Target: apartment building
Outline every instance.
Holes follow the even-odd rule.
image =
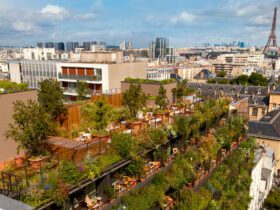
[[[96,94],[105,93],[110,90],[115,89],[121,89],[121,81],[128,77],[139,78],[146,79],[146,68],[147,64],[146,62],[130,63],[103,63],[91,62],[87,63],[83,62],[79,62],[75,63],[57,63],[57,78],[59,82],[60,82],[64,89],[65,100],[75,101],[77,98],[77,94],[76,90],[78,81],[84,81],[88,83],[91,94]]]
[[[162,66],[164,67],[159,67],[147,68],[147,79],[156,80],[160,81],[163,80],[170,79],[172,74],[175,74],[177,69],[178,68],[174,66],[172,67],[166,67]]]
[[[252,198],[250,203],[249,206],[248,210],[260,210],[264,202],[272,187],[272,184],[275,165],[275,161],[274,152],[269,147],[265,145],[261,145],[255,152],[255,165],[252,171],[251,175],[252,181],[250,187],[250,197]]]

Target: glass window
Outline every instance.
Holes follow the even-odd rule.
[[[253,116],[257,116],[258,114],[258,108],[253,108],[252,115]]]

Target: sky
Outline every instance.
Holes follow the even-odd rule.
[[[166,37],[170,39],[170,45],[174,47],[182,47],[201,46],[202,43],[217,43],[237,41],[243,41],[253,45],[263,46],[266,42],[270,32],[273,13],[273,9],[276,5],[280,5],[280,0],[0,0],[0,46],[35,46],[37,42],[41,42],[52,41],[56,42],[79,41],[105,41],[109,44],[114,45],[119,45],[121,41],[132,41],[134,47],[147,47],[149,42],[154,40],[157,37]],[[280,32],[280,19],[277,25],[277,32]]]

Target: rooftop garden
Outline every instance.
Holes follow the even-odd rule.
[[[182,152],[175,159],[170,172],[166,174],[160,173],[150,186],[125,198],[124,203],[131,209],[140,209],[135,207],[152,207],[158,203],[162,203],[164,196],[170,188],[180,190],[182,186],[193,181],[199,172],[209,170],[212,160],[216,159],[222,150],[230,151],[233,141],[238,141],[244,134],[244,122],[242,118],[235,116],[220,122],[220,118],[228,113],[228,100],[207,100],[202,103],[195,104],[192,112],[186,112],[186,107],[177,107],[169,108],[166,104],[165,90],[161,88],[157,100],[158,109],[166,111],[168,117],[164,119],[164,113],[157,119],[155,110],[146,109],[147,96],[136,85],[131,85],[130,89],[124,94],[124,108],[115,108],[108,104],[103,97],[94,102],[80,102],[82,116],[81,125],[67,133],[63,133],[58,129],[60,122],[66,116],[62,101],[62,91],[57,82],[52,80],[42,82],[39,92],[39,103],[31,101],[27,103],[16,102],[14,109],[15,124],[11,124],[6,134],[8,138],[16,140],[29,158],[25,160],[28,164],[20,168],[16,168],[12,165],[4,170],[22,178],[17,184],[21,194],[20,199],[31,206],[38,207],[51,201],[61,206],[66,204],[71,190],[78,188],[86,182],[93,183],[106,172],[111,171],[113,166],[127,162],[123,171],[117,173],[118,178],[130,176],[125,180],[136,180],[136,183],[141,183],[147,176],[146,167],[156,166],[165,167],[171,157],[171,152],[166,149],[166,144],[176,137],[181,136],[176,141],[183,147]],[[55,154],[46,149],[45,144],[48,135],[68,135],[70,141],[81,141],[79,136],[81,132],[89,132],[91,137],[108,135],[109,139],[106,143],[105,150],[97,155],[93,153],[94,149],[85,144],[82,151],[75,150],[75,154],[67,152]],[[109,185],[106,191],[110,199],[116,198],[116,191],[111,192],[113,186]],[[177,85],[176,92],[183,95],[189,93]],[[202,136],[209,129],[216,125],[219,120],[218,129]],[[139,132],[133,133],[134,122],[140,123]],[[40,158],[44,156],[43,161],[32,163],[31,159]],[[123,128],[123,122],[128,123]],[[152,151],[152,157],[148,155]],[[97,141],[96,139],[88,142]]]
[[[14,82],[8,81],[7,81],[3,80],[5,81],[0,81],[0,94],[3,93],[12,93],[24,91],[28,90],[28,84],[24,83],[19,83],[19,84]],[[2,89],[4,90],[1,90]]]
[[[129,78],[125,78],[125,80],[123,81],[131,83],[146,84],[160,84],[164,85],[174,83],[176,83],[176,80],[174,79],[168,79],[160,81],[156,80],[145,79],[133,78],[127,77]]]
[[[162,173],[157,175],[152,184],[140,190],[137,190],[125,197],[122,201],[122,205],[126,206],[129,209],[149,209],[159,205],[163,206],[166,195],[173,197],[176,201],[178,198],[178,209],[182,209],[184,207],[197,204],[196,208],[189,208],[192,209],[206,209],[198,207],[204,203],[197,199],[197,201],[189,199],[188,202],[183,205],[180,204],[182,195],[180,193],[181,189],[195,185],[196,180],[212,167],[214,164],[218,163],[224,154],[222,151],[229,151],[233,142],[238,140],[245,134],[244,123],[243,119],[238,116],[229,118],[226,122],[220,120],[219,127],[216,131],[212,130],[206,135],[201,137],[197,129],[203,125],[201,118],[202,117],[195,114],[189,122],[189,124],[181,120],[177,124],[179,132],[188,136],[189,134],[192,138],[188,143],[186,151],[181,153],[176,156],[174,162],[170,171],[164,174]],[[247,147],[245,142],[244,144],[241,148]],[[197,147],[190,147],[196,143]],[[209,194],[207,198],[211,200],[211,196]],[[248,170],[245,165],[243,170]],[[183,197],[181,202],[186,202]],[[212,119],[214,119],[216,115],[212,115]],[[190,138],[186,138],[187,142]],[[248,185],[247,188],[243,188],[249,190]],[[244,152],[242,148],[240,151]]]

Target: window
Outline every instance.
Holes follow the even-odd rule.
[[[252,115],[253,116],[258,116],[258,108],[253,108]]]
[[[262,109],[262,116],[266,115],[265,114],[265,109]]]

